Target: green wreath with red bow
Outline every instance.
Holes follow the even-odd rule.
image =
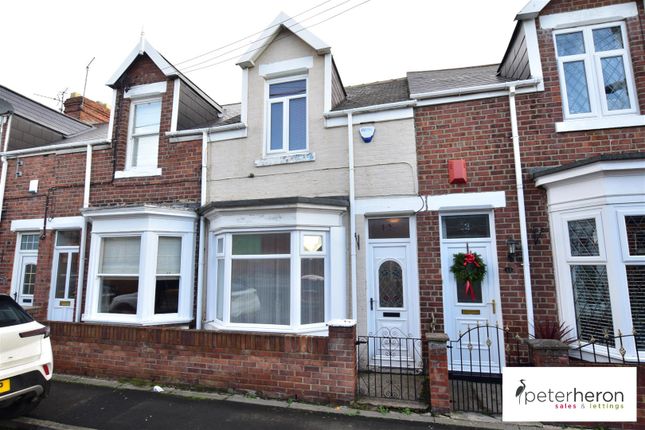
[[[478,282],[483,280],[486,273],[486,265],[479,254],[471,252],[459,253],[454,255],[453,265],[451,266],[450,271],[454,274],[457,281],[465,284],[465,293],[470,296],[473,301],[476,299],[475,293],[473,287],[473,283]]]

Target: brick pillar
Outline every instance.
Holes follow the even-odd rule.
[[[449,338],[447,334],[443,333],[429,333],[425,335],[428,343],[428,373],[430,398],[429,400],[432,413],[446,413],[451,411],[451,396],[448,372],[447,345]]]
[[[532,364],[537,367],[564,367],[569,366],[569,345],[558,340],[550,339],[528,339],[524,341],[528,344]]]
[[[355,400],[357,391],[358,367],[356,349],[356,320],[333,320],[328,323],[329,344],[328,344],[330,359],[336,363],[337,369],[337,373],[333,376],[335,380],[334,384],[337,388],[336,400],[341,403],[347,403]]]

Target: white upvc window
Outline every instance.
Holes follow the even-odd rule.
[[[161,98],[147,98],[143,99],[134,99],[131,101],[126,162],[126,170],[139,171],[152,171],[157,169],[158,161],[158,152],[161,112]]]
[[[614,22],[554,31],[554,40],[559,72],[565,120],[601,118],[629,114],[638,114],[638,106],[625,22]]]
[[[267,116],[266,151],[267,155],[303,151],[308,150],[308,119],[307,96],[307,78],[304,76],[267,80]]]
[[[645,352],[645,206],[609,205],[601,208],[552,214],[559,233],[555,241],[556,267],[559,274],[561,311],[563,319],[582,343],[597,341],[602,345],[609,344],[611,354],[619,358],[619,348],[625,348],[626,359],[635,360],[637,350],[642,357]],[[619,333],[628,336],[618,341],[613,338]]]
[[[238,329],[249,329],[279,332],[319,330],[329,318],[329,261],[327,232],[319,231],[269,231],[220,234],[214,237],[215,294],[213,298],[217,325]]]
[[[175,215],[164,209],[139,209],[138,213],[126,218],[110,214],[92,213],[93,225],[88,273],[88,290],[83,321],[123,323],[146,325],[157,324],[177,324],[190,322],[193,317],[193,283],[195,238],[194,229],[194,216],[187,212]]]

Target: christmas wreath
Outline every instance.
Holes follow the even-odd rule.
[[[486,273],[486,266],[479,254],[470,252],[466,253],[459,253],[454,255],[453,265],[451,266],[450,271],[454,274],[457,281],[465,283],[465,293],[470,296],[473,301],[476,299],[472,284],[479,281],[483,280]]]

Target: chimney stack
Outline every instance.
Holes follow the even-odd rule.
[[[83,98],[79,93],[72,93],[70,98],[64,101],[64,113],[69,116],[89,124],[109,123],[110,110],[106,104],[100,103],[87,98],[88,97]]]

